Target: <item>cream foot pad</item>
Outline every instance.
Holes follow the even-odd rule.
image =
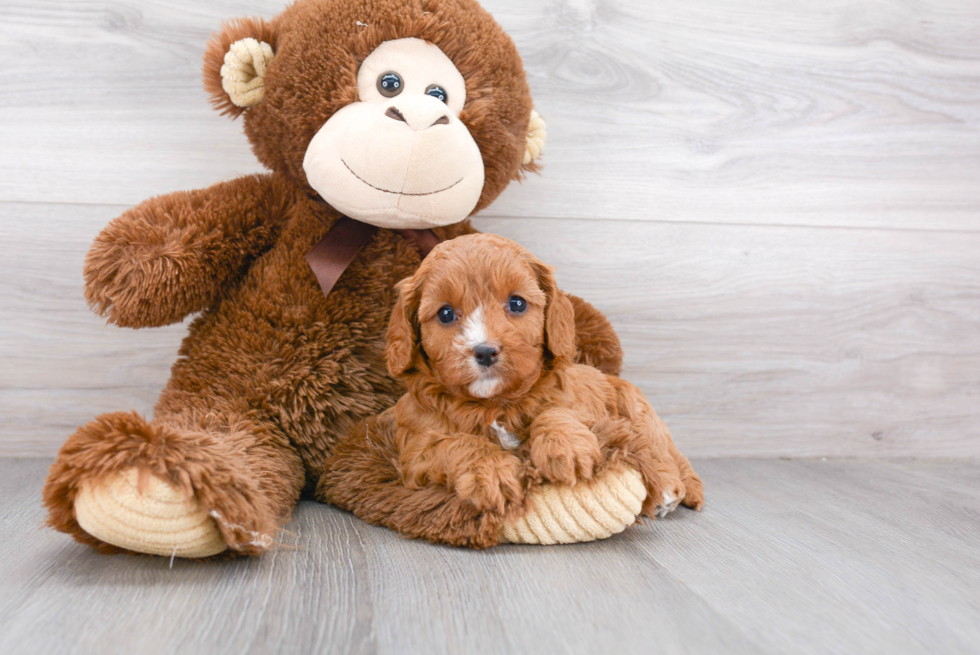
[[[187,498],[171,485],[154,475],[146,474],[142,491],[137,486],[139,472],[138,468],[131,468],[97,482],[83,482],[74,504],[76,518],[80,526],[89,534],[109,544],[140,553],[188,558],[206,557],[225,551],[226,545],[207,509],[194,498]]]
[[[541,544],[545,545],[591,541],[607,538],[622,531],[635,522],[647,494],[640,474],[631,468],[611,470],[591,482],[578,484],[573,487],[545,485],[532,497],[533,503],[524,515],[502,528],[501,543]]]

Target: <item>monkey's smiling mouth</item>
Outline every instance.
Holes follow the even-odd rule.
[[[355,173],[342,157],[341,161],[350,173],[364,184],[379,191],[395,195],[408,196],[428,196],[446,191],[454,187],[465,179],[461,178],[454,183],[442,189],[423,193],[407,193],[388,190],[374,185],[368,182]]]

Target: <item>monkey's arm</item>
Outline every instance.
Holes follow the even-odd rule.
[[[288,186],[271,175],[255,175],[217,184],[205,189],[177,192],[149,199],[124,213],[109,223],[96,238],[85,260],[85,296],[92,309],[116,325],[135,328],[160,326],[178,322],[191,313],[202,310],[213,303],[224,283],[244,270],[251,261],[271,245],[293,198]]]
[[[610,322],[602,313],[587,302],[571,294],[566,294],[571,301],[575,312],[577,362],[592,366],[609,375],[619,375],[622,367],[623,353],[619,339]]]

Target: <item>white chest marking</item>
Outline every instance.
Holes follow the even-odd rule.
[[[521,439],[509,431],[503,426],[496,421],[494,421],[491,426],[496,434],[501,446],[507,450],[514,450],[521,445]]]

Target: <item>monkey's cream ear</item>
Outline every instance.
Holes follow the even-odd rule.
[[[264,96],[264,80],[266,68],[275,55],[270,44],[249,37],[233,43],[224,58],[224,63],[220,70],[223,90],[227,93],[232,103],[240,108],[247,108],[258,104]]]
[[[204,86],[211,96],[211,102],[221,113],[236,116],[261,102],[265,92],[265,77],[268,67],[275,55],[277,36],[274,26],[262,19],[254,18],[242,18],[223,25],[221,30],[213,35],[206,50],[204,65]]]
[[[546,125],[544,121],[536,111],[532,109],[529,123],[525,153],[523,158],[522,167],[527,170],[534,170],[537,161],[542,154],[547,137]]]

